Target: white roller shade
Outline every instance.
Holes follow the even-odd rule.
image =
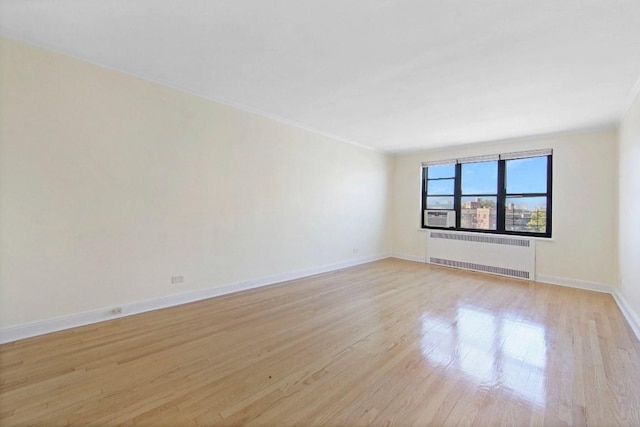
[[[495,154],[497,155],[489,155],[477,156],[461,158],[457,160],[457,163],[461,164],[468,163],[485,162],[490,161],[495,161],[499,160],[499,155]]]
[[[450,159],[446,160],[432,161],[422,162],[422,166],[425,167],[437,166],[446,165],[454,165],[458,162],[457,161],[456,159]]]
[[[533,150],[503,154],[499,155],[501,160],[509,160],[526,158],[546,156],[551,155],[553,150],[551,149],[542,149],[538,150]]]

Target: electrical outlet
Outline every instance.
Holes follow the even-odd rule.
[[[122,307],[116,307],[111,310],[111,314],[115,315],[123,313],[122,312]]]
[[[184,282],[184,276],[180,275],[178,276],[172,276],[171,279],[171,284],[185,283]]]
[[[357,254],[358,253],[358,249],[356,248],[353,249],[353,254]]]

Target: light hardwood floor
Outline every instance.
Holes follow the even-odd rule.
[[[0,346],[0,425],[332,425],[640,425],[640,346],[610,295],[459,271],[399,260],[389,259],[328,274],[47,335]]]

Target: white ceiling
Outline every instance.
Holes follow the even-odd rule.
[[[616,125],[629,102],[629,98],[640,73],[640,0],[337,0],[0,0],[0,32],[8,37],[56,50],[82,59],[350,141],[389,152],[396,152]]]

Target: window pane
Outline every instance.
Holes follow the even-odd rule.
[[[427,209],[453,209],[454,205],[454,200],[453,196],[449,197],[426,197],[427,205]]]
[[[462,228],[477,229],[496,230],[497,226],[497,208],[496,197],[462,197],[461,224]]]
[[[445,179],[443,180],[428,180],[427,183],[428,188],[427,189],[427,193],[430,195],[454,195],[454,179]]]
[[[547,156],[542,157],[535,157],[522,159],[510,160],[506,161],[506,189],[508,194],[535,193],[547,193]]]
[[[449,164],[445,165],[432,166],[428,167],[428,179],[441,178],[453,178],[455,175],[455,164]]]
[[[542,233],[546,232],[547,204],[547,197],[509,197],[506,199],[505,214],[505,230],[510,231],[528,232],[537,233]]]
[[[497,161],[492,161],[490,162],[466,163],[461,165],[462,171],[462,194],[497,194]]]

